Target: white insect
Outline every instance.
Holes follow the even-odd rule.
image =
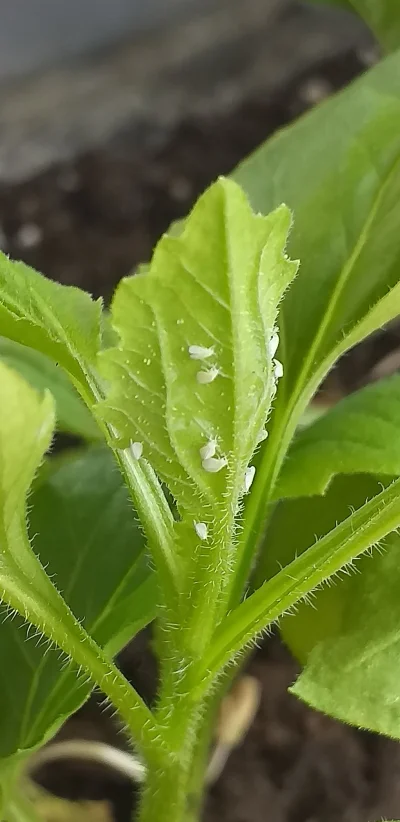
[[[269,434],[268,430],[264,429],[263,429],[260,434],[258,440],[259,444],[260,443],[268,438]]]
[[[255,466],[250,466],[246,469],[244,479],[244,493],[248,493],[250,489],[253,482],[256,471],[256,470]]]
[[[143,451],[143,444],[140,442],[132,442],[131,445],[131,452],[133,456],[136,460],[138,460],[142,457]]]
[[[197,373],[197,379],[198,383],[203,384],[208,384],[214,381],[219,374],[218,368],[213,365],[210,369],[206,370],[202,370]]]
[[[198,360],[202,360],[207,359],[214,354],[214,349],[196,345],[189,345],[188,349],[191,359]]]
[[[203,522],[198,522],[194,521],[193,523],[197,536],[202,540],[206,540],[208,536],[208,531],[207,524]]]
[[[268,350],[269,348],[269,353],[271,358],[274,358],[275,355],[279,345],[279,335],[277,331],[274,331],[269,341]]]
[[[211,457],[213,458],[206,458],[202,460],[202,465],[205,471],[212,473],[217,473],[227,465],[227,461],[225,457],[219,458]]]
[[[210,439],[205,445],[200,448],[200,456],[202,460],[207,460],[214,457],[216,452],[217,444],[216,439]]]
[[[275,358],[274,363],[274,376],[276,380],[280,379],[283,375],[283,366],[281,362]]]

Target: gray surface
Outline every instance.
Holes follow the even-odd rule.
[[[125,129],[133,130],[151,126],[152,133],[166,132],[181,118],[197,112],[222,112],[249,96],[268,95],[298,73],[326,57],[355,46],[366,49],[370,44],[370,37],[355,18],[311,6],[295,4],[290,0],[214,0],[210,8],[204,0],[202,13],[158,31],[148,33],[98,55],[96,59],[74,62],[62,68],[45,71],[17,83],[0,85],[0,179],[17,180],[36,173],[53,162],[67,158],[90,147],[103,144]]]
[[[130,33],[134,34],[172,19],[178,15],[187,15],[207,4],[207,0],[0,0],[0,78],[19,75],[86,53],[125,37]]]

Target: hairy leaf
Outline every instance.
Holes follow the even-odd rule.
[[[345,721],[394,736],[399,734],[400,712],[396,712],[398,693],[396,678],[396,635],[399,616],[397,606],[399,536],[394,532],[381,543],[382,555],[377,549],[369,556],[359,558],[355,566],[330,585],[314,592],[311,600],[301,602],[293,613],[280,620],[280,629],[285,641],[296,656],[307,667],[294,687],[294,692],[317,708]],[[380,491],[382,484],[370,476],[339,476],[332,483],[325,496],[283,501],[277,506],[266,535],[267,551],[263,560],[262,578],[271,576],[304,551],[319,537],[347,517],[350,510],[359,509],[362,504]],[[340,646],[342,659],[336,653]]]
[[[262,438],[276,384],[275,367],[270,350],[279,302],[298,267],[283,255],[291,220],[289,211],[283,206],[267,217],[254,216],[239,186],[222,178],[199,199],[180,236],[164,236],[156,249],[149,271],[121,281],[111,309],[114,326],[120,336],[120,346],[102,354],[103,368],[110,385],[109,395],[98,411],[117,432],[122,447],[132,443],[132,456],[149,461],[174,495],[183,521],[175,525],[179,553],[190,563],[192,557],[200,557],[195,570],[209,579],[211,566],[214,599],[225,582],[224,574],[232,559],[232,535],[238,504],[245,490],[247,467],[258,442]],[[205,622],[212,621],[213,605],[204,597]],[[199,451],[209,446],[210,454]],[[204,595],[198,583],[198,597]],[[203,624],[202,638],[208,634]]]
[[[111,327],[109,315],[101,314],[101,301],[93,302],[90,295],[76,288],[65,287],[50,281],[22,263],[13,263],[0,253],[0,336],[6,337],[32,348],[46,355],[67,372],[90,410],[103,396],[103,387],[96,366],[101,343],[105,348],[115,341],[115,333]],[[172,516],[158,482],[150,466],[135,465],[130,454],[118,449],[112,432],[108,430],[106,434],[122,473],[133,497],[150,545],[161,546],[162,550],[172,556],[171,545]],[[173,586],[165,575],[163,590]]]
[[[394,476],[400,474],[400,443],[398,434],[400,414],[400,377],[396,375],[388,379],[369,386],[344,399],[319,419],[298,433],[290,449],[274,491],[274,498],[316,495],[323,494],[334,476],[338,474],[370,473]]]
[[[306,597],[317,587],[354,561],[359,556],[400,527],[400,479],[395,481],[355,511],[283,568],[228,614],[215,631],[211,647],[200,669],[203,675],[203,688],[212,681],[212,676],[232,659],[232,654],[242,651],[265,628]]]
[[[399,675],[400,671],[400,603],[398,593],[400,581],[399,562],[400,541],[398,534],[392,534],[384,541],[381,554],[376,554],[371,558],[363,558],[357,565],[358,572],[345,582],[341,592],[342,604],[340,617],[325,638],[316,644],[309,654],[305,669],[291,690],[314,707],[346,722],[395,737],[400,737]]]
[[[125,680],[75,617],[44,570],[42,562],[54,561],[55,573],[68,573],[68,580],[57,579],[75,608],[79,597],[84,600],[79,616],[96,622],[90,625],[109,653],[143,623],[143,613],[151,603],[149,591],[140,590],[137,606],[132,607],[132,584],[142,586],[146,579],[147,568],[139,561],[131,576],[132,548],[129,543],[128,563],[121,547],[121,565],[105,569],[96,553],[97,566],[104,569],[104,581],[92,587],[88,578],[84,592],[81,574],[88,573],[86,554],[94,550],[92,539],[97,536],[94,523],[95,503],[88,512],[82,512],[83,487],[78,483],[85,480],[81,464],[79,476],[68,476],[66,496],[74,500],[69,510],[61,495],[62,482],[51,485],[51,494],[43,499],[46,485],[39,483],[35,495],[39,499],[32,515],[37,541],[43,550],[41,561],[31,548],[26,529],[26,496],[38,467],[50,442],[54,420],[53,401],[48,393],[42,398],[15,372],[0,362],[0,382],[2,389],[0,408],[0,594],[10,616],[16,611],[48,638],[56,643],[84,672],[83,676],[87,679],[87,671],[113,699],[128,724],[143,744],[153,744],[155,731],[150,713],[135,691],[130,691]],[[53,730],[50,723],[60,719],[60,703],[53,705],[54,692],[59,686],[61,663],[50,663],[46,694],[41,693],[43,668],[47,669],[47,657],[43,664],[44,650],[32,646],[33,662],[22,630],[15,642],[16,623],[11,629],[7,623],[1,630],[7,664],[2,667],[1,685],[11,709],[2,716],[1,750],[4,756],[22,752],[18,744],[36,744],[33,736],[28,743],[15,737],[16,730],[22,736],[29,735],[38,720],[36,743]],[[62,695],[62,704],[67,703],[66,714],[77,706],[87,691],[72,698],[76,672]],[[100,479],[89,472],[86,477],[92,494],[100,493],[98,485],[106,480],[102,471]],[[108,499],[99,501],[101,517],[107,505],[116,505],[117,529],[121,528],[119,517],[121,511],[114,497]],[[107,556],[114,560],[114,554],[109,555],[111,535],[103,522],[98,540],[105,536]],[[59,470],[68,471],[70,464],[62,461]],[[107,583],[112,580],[115,587],[107,592]],[[79,528],[86,539],[82,548]],[[58,549],[63,542],[68,555]],[[17,709],[20,714],[20,722],[14,716]],[[46,713],[45,721],[39,712],[43,709]],[[95,565],[91,561],[90,577]],[[118,531],[114,538],[118,547]],[[76,562],[70,562],[74,553]]]
[[[100,346],[101,301],[93,302],[90,296],[77,288],[60,285],[47,279],[21,262],[10,261],[4,254],[0,252],[0,335],[35,349],[47,355],[64,367],[79,383],[86,384],[88,366],[94,363]]]
[[[121,478],[114,466],[111,453],[102,449],[93,449],[69,458],[55,461],[30,498],[30,528],[36,553],[75,614],[94,638],[112,656],[141,628],[154,617],[156,593],[154,576],[149,570],[142,534],[136,522]],[[76,710],[87,697],[91,688],[72,663],[67,665],[57,649],[29,637],[33,630],[23,625],[20,618],[7,619],[7,612],[3,609],[0,631],[0,656],[8,662],[0,670],[0,698],[3,709],[0,719],[0,758],[36,747],[55,732],[69,714]]]
[[[34,387],[39,390],[49,389],[56,401],[57,428],[64,432],[80,436],[88,440],[95,440],[102,437],[101,433],[92,416],[80,398],[75,389],[62,370],[55,365],[49,358],[39,352],[8,339],[0,338],[0,359],[18,372]]]
[[[358,13],[360,16],[371,29],[387,52],[392,51],[400,46],[400,12],[397,0],[314,0],[314,2],[321,2],[339,6]]]
[[[245,469],[263,431],[274,389],[271,358],[267,349],[277,315],[277,304],[296,271],[296,265],[284,259],[283,251],[290,222],[289,212],[283,207],[267,218],[257,217],[251,211],[240,189],[231,182],[221,180],[210,189],[197,204],[180,238],[164,237],[158,245],[148,274],[125,279],[117,289],[112,312],[113,322],[121,337],[120,348],[104,352],[103,363],[111,384],[109,397],[101,409],[103,416],[116,427],[125,447],[133,440],[144,445],[144,453],[173,492],[179,504],[193,514],[199,510],[198,496],[212,504],[224,491],[227,483],[235,489],[242,486]],[[204,471],[199,449],[212,439],[217,440],[217,456],[228,458],[227,470],[214,473]],[[215,368],[215,378],[205,385],[196,379],[208,373]]]
[[[382,489],[382,478],[378,479],[369,475],[358,474],[356,475],[340,475],[334,478],[325,495],[280,500],[273,509],[265,533],[260,558],[252,582],[252,587],[257,588],[267,579],[272,578],[283,568],[349,516],[353,510],[357,510],[368,500],[379,494]],[[386,486],[393,478],[386,477]]]

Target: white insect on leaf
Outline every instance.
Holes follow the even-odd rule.
[[[136,460],[138,460],[142,457],[143,451],[143,443],[139,442],[132,442],[131,445],[131,452],[133,456]]]
[[[217,447],[217,441],[214,439],[210,439],[205,445],[200,448],[200,456],[202,460],[207,460],[215,456],[216,451]]]
[[[255,476],[256,470],[255,466],[250,466],[246,469],[244,479],[244,493],[248,493],[250,489],[253,482]]]
[[[196,345],[190,345],[188,348],[190,358],[196,360],[202,360],[210,358],[214,353],[214,349]]]
[[[258,442],[260,443],[264,441],[268,438],[269,434],[268,430],[264,429],[263,429],[260,434],[258,438]]]
[[[269,341],[269,354],[272,359],[273,359],[275,355],[279,345],[279,335],[277,330],[274,330],[274,331]]]
[[[275,358],[274,363],[274,375],[276,380],[280,379],[283,375],[283,366],[281,362]]]
[[[204,470],[210,473],[218,473],[222,469],[227,466],[227,461],[225,457],[219,458],[211,457],[213,458],[207,458],[202,460],[202,466]]]
[[[197,373],[197,379],[198,383],[203,384],[208,384],[214,381],[219,374],[219,369],[213,365],[210,369],[206,370],[202,370]]]
[[[206,540],[208,536],[208,531],[207,524],[203,522],[198,522],[194,521],[193,523],[196,533],[201,540]]]

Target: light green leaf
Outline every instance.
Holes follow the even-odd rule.
[[[282,198],[293,211],[295,220],[289,243],[290,256],[301,259],[299,274],[282,304],[279,319],[281,341],[277,355],[284,365],[284,372],[271,421],[271,434],[265,445],[253,488],[247,504],[243,530],[239,540],[243,557],[242,568],[237,578],[236,602],[249,574],[256,540],[264,530],[266,510],[265,502],[270,496],[300,418],[320,383],[337,359],[351,347],[400,313],[400,219],[398,205],[400,194],[400,52],[387,58],[341,93],[333,97],[272,138],[239,167],[233,176],[245,189],[255,210],[268,213]]]
[[[393,534],[385,540],[381,554],[375,554],[373,558],[365,558],[356,565],[359,572],[346,581],[342,587],[342,606],[340,618],[327,636],[311,650],[305,669],[291,690],[314,707],[346,722],[394,737],[400,738],[400,708],[399,687],[400,665],[400,602],[398,594],[400,582],[399,559],[400,540],[398,534]]]
[[[314,0],[314,2],[321,2],[339,6],[359,14],[360,16],[371,29],[386,51],[392,51],[400,46],[400,13],[398,0]]]
[[[0,589],[2,602],[37,628],[39,637],[42,633],[52,642],[56,642],[60,649],[78,666],[82,667],[83,675],[99,685],[111,699],[140,745],[145,751],[160,743],[160,729],[156,727],[151,713],[135,690],[130,688],[122,675],[95,641],[76,618],[46,573],[40,561],[31,548],[26,527],[26,497],[37,469],[50,443],[54,421],[53,399],[46,393],[43,399],[16,373],[0,362],[1,401],[0,406]],[[21,677],[11,697],[13,701],[24,684]],[[4,665],[2,675],[8,688],[8,670]]]
[[[98,354],[102,341],[105,346],[112,344],[116,335],[111,329],[109,315],[101,314],[101,301],[93,302],[90,295],[76,288],[62,286],[47,279],[22,263],[13,263],[0,252],[0,336],[6,337],[32,348],[46,355],[67,372],[90,410],[103,396],[103,385],[96,367]],[[161,546],[170,552],[172,516],[159,484],[150,466],[135,465],[130,454],[118,448],[112,431],[103,429],[107,438],[132,496],[150,545]]]
[[[37,350],[59,363],[78,383],[85,385],[88,378],[88,368],[95,363],[100,344],[101,301],[94,302],[89,295],[79,289],[60,285],[47,279],[21,262],[10,261],[4,254],[0,252],[0,335]]]
[[[98,643],[112,656],[142,627],[154,618],[156,595],[156,578],[149,570],[142,533],[134,517],[122,479],[114,466],[111,453],[104,449],[93,449],[62,460],[56,459],[30,499],[30,529],[36,553],[75,614]],[[88,696],[91,686],[72,664],[67,665],[56,648],[48,648],[45,642],[37,643],[19,617],[0,622],[0,657],[3,661],[0,671],[0,759],[37,747],[53,734],[62,723]]]
[[[116,430],[122,447],[134,442],[133,452],[148,459],[175,497],[184,521],[175,525],[180,555],[184,550],[185,562],[196,556],[196,567],[210,579],[210,567],[214,568],[213,595],[217,600],[232,558],[232,539],[235,514],[244,491],[245,471],[264,429],[275,388],[274,367],[269,349],[281,297],[298,268],[283,255],[291,220],[289,211],[283,206],[267,217],[254,216],[239,186],[222,178],[200,198],[179,237],[164,236],[158,245],[148,273],[121,281],[112,306],[113,323],[121,338],[120,347],[102,354],[104,372],[111,384],[108,400],[99,407],[99,413]],[[192,523],[200,521],[208,529],[203,547]],[[206,625],[213,617],[213,608],[206,596],[204,604]],[[199,451],[210,442],[215,444],[215,452],[204,458]],[[209,472],[207,459],[211,459],[210,467],[221,470]],[[204,596],[198,583],[199,597]],[[204,625],[203,640],[208,635]]]
[[[274,491],[274,498],[316,495],[323,494],[334,476],[338,474],[367,473],[393,476],[400,475],[400,440],[398,435],[400,415],[400,377],[396,375],[389,379],[369,386],[341,401],[321,418],[298,433],[290,448]]]
[[[277,315],[277,304],[298,267],[283,258],[283,250],[290,223],[290,213],[283,207],[266,219],[253,215],[240,189],[231,182],[220,180],[200,199],[179,238],[164,237],[156,249],[149,273],[125,279],[118,287],[112,309],[113,322],[121,337],[121,347],[104,352],[103,364],[111,384],[109,397],[101,409],[102,415],[117,428],[122,443],[126,448],[131,440],[143,443],[144,453],[173,492],[179,504],[193,515],[199,510],[199,495],[212,503],[229,484],[242,486],[244,471],[265,425],[274,385],[268,345]],[[230,458],[226,472],[208,473],[202,467],[199,449],[211,438],[218,439],[218,454]],[[215,367],[216,377],[205,386],[195,378]],[[190,346],[204,347],[207,357],[190,358]]]
[[[44,355],[39,352],[8,339],[0,338],[0,359],[6,364],[17,371],[35,388],[42,391],[48,389],[52,394],[56,402],[57,427],[60,431],[80,436],[88,440],[95,440],[103,437],[92,416],[80,398],[77,392],[63,371]]]

